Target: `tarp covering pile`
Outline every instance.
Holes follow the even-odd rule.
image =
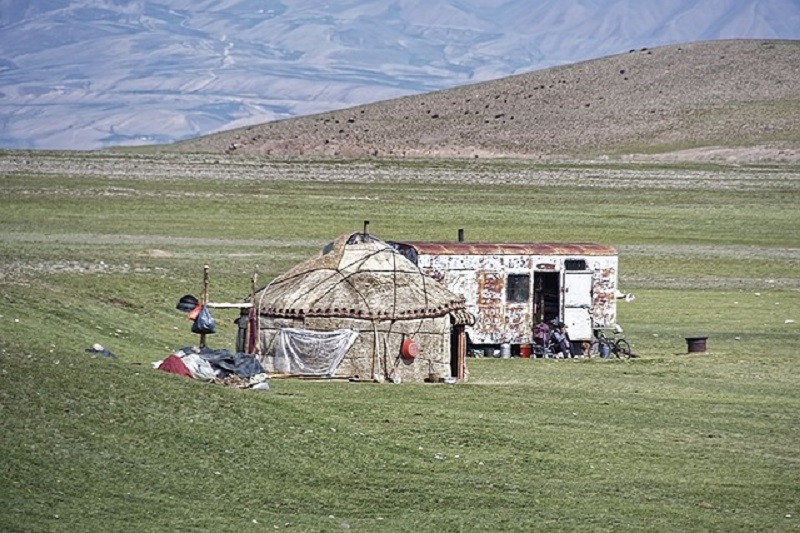
[[[220,349],[185,347],[169,355],[166,359],[153,363],[154,368],[183,376],[206,381],[225,379],[233,375],[245,380],[250,380],[257,376],[262,374],[266,375],[261,363],[252,355],[244,353],[233,353],[226,349]]]

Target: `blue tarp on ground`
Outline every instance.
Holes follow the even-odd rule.
[[[224,378],[232,374],[235,374],[243,379],[247,379],[259,374],[266,372],[261,364],[255,356],[241,352],[232,352],[226,349],[199,348],[192,346],[188,346],[175,351],[174,353],[181,357],[191,354],[195,354],[210,364],[217,378]]]

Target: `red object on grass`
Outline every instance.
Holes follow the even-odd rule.
[[[168,357],[158,366],[158,370],[160,370],[183,376],[188,378],[192,378],[192,374],[183,362],[179,356],[173,354]]]

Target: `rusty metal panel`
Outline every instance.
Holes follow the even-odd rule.
[[[502,273],[483,270],[477,270],[477,277],[477,320],[473,328],[476,333],[484,338],[495,339],[498,332],[505,331],[505,319],[502,307],[504,289],[505,285]]]
[[[605,245],[590,243],[477,243],[455,242],[427,242],[408,241],[397,244],[413,247],[418,254],[435,255],[460,255],[464,256],[517,255],[521,256],[542,255],[606,256],[617,255],[616,250],[612,247]]]
[[[502,273],[481,270],[477,272],[478,288],[478,307],[491,306],[498,306],[502,304],[502,296],[505,285]]]
[[[506,321],[506,328],[504,332],[501,331],[502,341],[516,344],[532,342],[532,305],[528,303],[526,304],[507,304],[505,313]]]
[[[593,325],[596,328],[612,328],[616,323],[616,302],[617,276],[616,257],[614,262],[610,261],[595,270],[592,294],[593,300],[591,309]]]

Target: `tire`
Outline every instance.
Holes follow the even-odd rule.
[[[630,358],[632,353],[630,345],[628,341],[624,339],[620,339],[616,341],[616,348],[615,352],[618,358],[623,358],[627,359]]]

